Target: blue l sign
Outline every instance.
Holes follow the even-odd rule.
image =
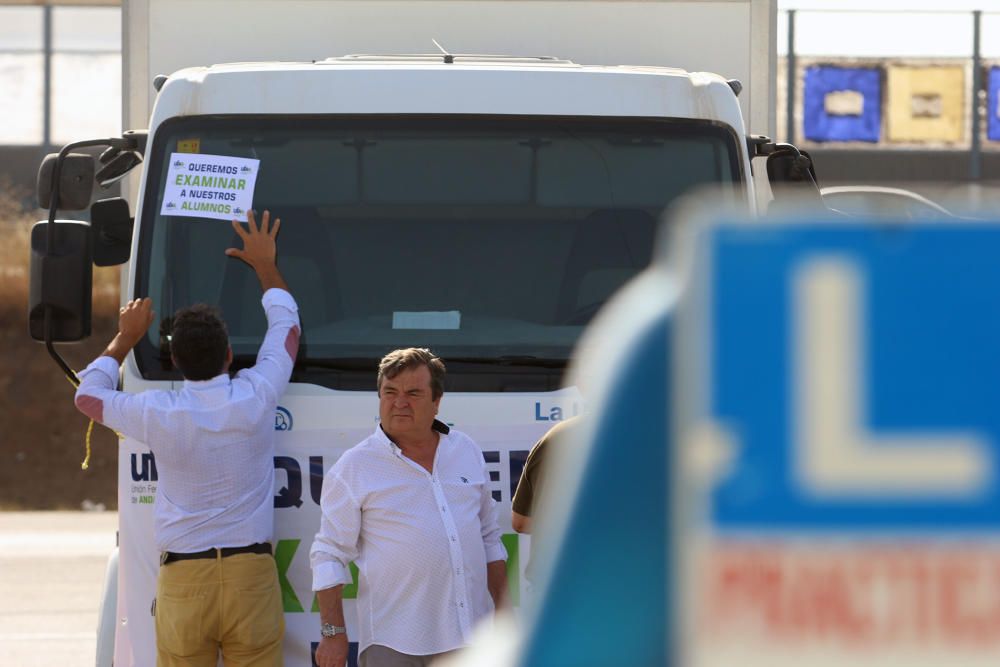
[[[699,311],[708,325],[708,415],[730,435],[735,457],[711,494],[711,521],[719,531],[965,533],[1000,532],[1000,391],[1000,226],[980,224],[874,226],[844,223],[834,224],[723,225],[705,231],[701,256],[705,258],[695,282],[704,298]]]

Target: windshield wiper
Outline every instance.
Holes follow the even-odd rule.
[[[455,364],[470,364],[512,367],[528,367],[562,369],[566,367],[570,360],[561,358],[547,358],[528,355],[503,355],[494,357],[448,357],[442,358],[446,365]]]
[[[378,366],[378,359],[365,357],[348,357],[314,358],[303,356],[297,359],[295,366],[296,370],[315,369],[340,370],[350,371],[359,370],[376,370]]]
[[[459,365],[488,366],[506,368],[533,368],[564,369],[570,361],[564,358],[547,358],[528,355],[501,355],[492,357],[482,356],[450,357],[446,356],[442,358],[446,366]],[[347,357],[313,358],[301,356],[295,362],[295,371],[323,370],[340,371],[377,371],[379,359],[372,357]],[[233,369],[239,369],[250,367],[255,363],[256,355],[234,355]]]
[[[366,371],[372,371],[377,370],[378,360],[374,358],[358,357],[311,358],[300,354],[296,360],[294,368],[296,371],[309,370]],[[256,362],[256,354],[240,354],[234,355],[233,368],[238,369],[252,367]]]

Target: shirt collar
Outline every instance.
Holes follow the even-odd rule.
[[[213,389],[230,385],[231,379],[228,373],[222,373],[210,379],[197,381],[184,379],[184,388],[197,391]]]
[[[397,444],[389,438],[388,434],[383,429],[380,423],[376,426],[375,433],[375,437],[381,442],[390,446],[397,453],[401,451]],[[432,422],[432,430],[444,435],[450,434],[450,427],[446,424],[436,419]]]

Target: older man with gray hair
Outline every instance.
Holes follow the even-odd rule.
[[[373,434],[345,453],[328,472],[323,482],[321,526],[310,551],[314,588],[318,595],[322,626],[316,661],[319,667],[341,667],[347,660],[348,644],[342,599],[343,586],[353,581],[348,566],[353,560],[359,571],[357,606],[360,663],[364,667],[427,665],[434,658],[469,644],[475,623],[490,614],[501,601],[506,585],[506,558],[481,449],[473,440],[436,419],[443,393],[444,364],[427,349],[409,348],[390,352],[380,363],[377,380],[380,422]]]

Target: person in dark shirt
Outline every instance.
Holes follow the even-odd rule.
[[[557,424],[550,429],[534,444],[527,458],[512,501],[512,527],[519,533],[532,535],[532,551],[536,553],[539,546],[539,536],[533,533],[533,517],[537,511],[536,500],[544,495],[543,490],[547,480],[546,462],[550,456],[553,447],[560,448],[565,441],[571,441],[578,436],[580,417],[574,417]],[[533,557],[526,566],[525,575],[530,582],[534,580]]]

